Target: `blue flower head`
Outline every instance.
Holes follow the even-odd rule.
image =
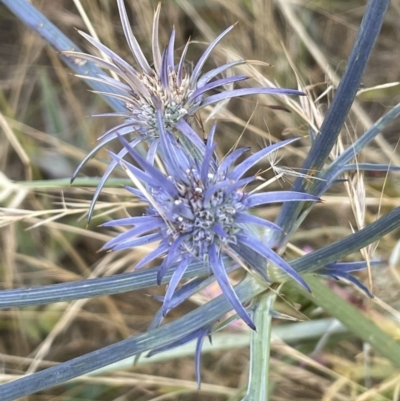
[[[257,234],[257,228],[280,230],[274,223],[251,214],[252,208],[269,203],[305,200],[314,201],[319,199],[314,196],[291,191],[260,193],[245,192],[245,187],[256,180],[256,176],[244,177],[248,170],[267,155],[293,141],[293,139],[288,140],[266,147],[235,166],[235,161],[249,149],[244,148],[235,150],[220,162],[214,154],[215,145],[214,141],[215,125],[209,134],[203,158],[199,160],[186,151],[164,127],[161,110],[158,114],[158,125],[160,136],[160,148],[164,165],[165,174],[156,168],[151,161],[145,159],[121,136],[120,140],[139,167],[133,165],[112,154],[113,158],[118,162],[136,184],[136,188],[127,189],[149,205],[144,216],[130,217],[109,222],[105,226],[133,226],[132,228],[114,238],[105,245],[106,249],[121,250],[159,241],[158,247],[147,255],[136,267],[141,267],[158,257],[165,256],[158,272],[158,283],[172,265],[177,266],[172,276],[164,299],[163,310],[164,315],[169,311],[172,296],[190,262],[201,260],[209,266],[221,288],[238,314],[250,327],[254,328],[253,323],[237,297],[230,283],[224,264],[224,257],[238,257],[237,249],[248,248],[269,261],[303,286],[309,288],[300,275],[285,261],[269,247],[262,242]],[[260,271],[263,276],[268,279],[267,273]]]
[[[135,135],[130,137],[132,147],[145,140],[150,142],[159,136],[157,125],[157,110],[161,109],[163,117],[163,125],[175,136],[180,137],[183,146],[188,143],[188,147],[195,146],[200,153],[204,153],[204,144],[187,121],[188,117],[193,115],[202,108],[233,97],[256,94],[300,95],[304,94],[297,90],[277,88],[242,88],[227,90],[209,96],[208,93],[222,88],[226,85],[245,80],[248,76],[240,75],[216,79],[227,70],[237,65],[244,64],[245,60],[239,60],[224,64],[204,73],[202,70],[212,51],[227,33],[232,30],[233,25],[224,30],[207,48],[191,70],[185,56],[190,42],[187,42],[177,63],[175,61],[175,29],[171,34],[168,45],[161,52],[158,32],[160,5],[157,7],[154,18],[152,36],[152,44],[153,64],[149,64],[132,32],[123,0],[117,0],[123,29],[128,44],[137,65],[132,66],[115,53],[84,32],[78,32],[101,52],[107,56],[108,60],[90,54],[68,51],[62,54],[72,57],[93,62],[105,69],[111,71],[120,77],[122,81],[105,74],[97,77],[82,76],[82,78],[99,81],[111,88],[110,92],[100,94],[117,98],[124,103],[126,111],[122,112],[102,114],[97,116],[118,116],[124,119],[123,123],[112,128],[101,136],[97,145],[78,166],[73,176],[72,181],[82,167],[95,153],[120,135]],[[104,174],[95,193],[89,216],[102,187],[117,164],[114,160]],[[124,157],[128,151],[125,147],[117,156]]]

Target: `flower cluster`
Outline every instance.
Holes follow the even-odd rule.
[[[131,143],[132,148],[144,140],[152,142],[159,137],[157,125],[157,111],[161,109],[164,127],[181,140],[184,145],[197,148],[199,153],[204,153],[204,144],[188,122],[188,117],[192,116],[202,108],[233,97],[257,94],[304,95],[299,90],[266,87],[233,89],[210,95],[209,92],[223,88],[227,85],[246,80],[247,76],[237,75],[215,79],[231,68],[243,64],[246,60],[237,60],[217,67],[204,73],[202,71],[205,64],[214,48],[234,26],[230,26],[210,43],[191,71],[186,60],[189,40],[184,48],[178,63],[175,63],[175,29],[171,34],[168,44],[161,53],[158,31],[160,11],[160,3],[156,10],[153,23],[152,38],[153,68],[151,67],[132,32],[123,0],[117,0],[124,34],[137,65],[136,69],[115,53],[84,32],[79,32],[85,39],[107,57],[108,61],[94,55],[71,51],[63,52],[64,55],[93,62],[105,69],[114,72],[123,82],[106,74],[96,77],[81,76],[81,78],[99,81],[110,88],[110,92],[100,94],[117,98],[124,103],[126,112],[100,114],[96,116],[116,116],[124,118],[124,122],[114,127],[100,136],[98,144],[78,166],[73,176],[72,181],[84,165],[95,153],[120,135],[130,135]],[[91,209],[89,213],[90,218],[94,204],[104,184],[116,165],[114,160],[104,174],[94,195]],[[124,157],[127,151],[124,147],[117,156]]]
[[[104,226],[128,226],[126,230],[107,243],[103,248],[113,250],[129,249],[156,242],[155,249],[145,256],[135,267],[140,268],[159,258],[164,258],[156,275],[159,285],[168,271],[172,271],[160,313],[155,318],[153,325],[158,325],[167,313],[212,278],[216,281],[236,312],[251,328],[255,328],[251,318],[241,303],[230,282],[228,272],[241,265],[256,271],[265,281],[272,282],[283,277],[290,278],[309,290],[308,285],[297,271],[268,245],[266,239],[268,230],[283,231],[276,224],[257,216],[255,208],[262,205],[299,201],[318,201],[319,197],[295,191],[261,192],[253,184],[260,178],[256,175],[247,175],[250,169],[273,152],[296,140],[290,139],[264,148],[238,162],[249,149],[238,147],[221,160],[215,154],[215,125],[211,130],[205,143],[191,126],[188,118],[204,107],[233,97],[256,94],[304,95],[297,90],[274,88],[244,88],[225,90],[215,94],[209,92],[246,79],[244,75],[216,78],[229,69],[246,61],[240,60],[225,64],[205,73],[202,70],[213,49],[234,26],[228,27],[208,46],[191,71],[185,59],[189,44],[187,42],[177,64],[174,57],[175,33],[173,29],[167,46],[161,52],[158,34],[160,5],[155,12],[152,38],[153,68],[148,62],[131,30],[123,0],[117,0],[124,33],[137,65],[133,67],[112,51],[85,33],[80,32],[91,44],[108,57],[108,61],[94,55],[65,51],[66,55],[90,61],[117,74],[123,82],[106,75],[88,78],[101,82],[110,88],[110,93],[101,93],[121,100],[125,106],[125,112],[105,114],[124,117],[124,122],[101,135],[99,143],[79,165],[73,178],[88,159],[109,142],[118,137],[123,146],[117,154],[111,153],[112,161],[102,177],[94,195],[89,215],[106,180],[116,166],[120,164],[135,185],[126,188],[148,206],[143,216],[132,216],[107,222]],[[321,269],[316,273],[330,277],[347,279],[366,290],[350,273],[361,266],[333,264]],[[209,268],[210,277],[197,279],[194,283],[177,288],[189,266],[200,262]],[[147,155],[142,154],[135,149],[141,141],[147,141]],[[162,168],[156,167],[154,161],[157,155],[161,158]],[[124,159],[129,153],[134,165]]]

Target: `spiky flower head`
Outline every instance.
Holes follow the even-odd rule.
[[[172,265],[177,264],[164,299],[163,311],[165,315],[170,308],[169,302],[186,269],[192,262],[200,260],[209,266],[221,288],[239,315],[250,327],[254,327],[250,318],[238,299],[229,281],[224,264],[224,257],[240,257],[242,248],[250,250],[269,261],[303,286],[309,288],[301,276],[283,259],[264,243],[257,234],[259,228],[281,230],[274,223],[251,214],[251,210],[255,207],[264,204],[293,201],[314,201],[319,199],[311,195],[290,191],[260,193],[246,192],[245,187],[257,179],[256,175],[244,178],[248,170],[267,155],[293,141],[293,139],[288,140],[266,147],[235,166],[235,161],[249,149],[245,148],[235,150],[221,162],[214,155],[215,144],[213,140],[216,126],[210,132],[203,157],[200,161],[185,150],[169,132],[164,129],[161,110],[158,114],[158,126],[160,134],[160,143],[166,175],[157,169],[153,164],[144,158],[122,137],[120,139],[129,153],[140,167],[135,166],[113,155],[136,185],[137,188],[127,188],[135,195],[148,204],[145,216],[124,218],[106,223],[105,226],[134,226],[107,243],[104,248],[114,250],[134,248],[141,245],[159,241],[158,247],[147,255],[136,267],[141,267],[158,257],[165,256],[158,272],[158,283],[162,279],[166,272]],[[264,271],[259,272],[268,280],[268,274]]]
[[[168,44],[161,53],[158,31],[160,10],[159,3],[154,16],[152,38],[153,67],[149,64],[132,32],[123,0],[117,0],[123,30],[128,44],[137,65],[134,67],[94,38],[83,32],[79,33],[108,58],[108,60],[93,55],[71,51],[64,52],[64,55],[93,62],[103,68],[115,73],[122,81],[106,75],[95,77],[82,76],[81,78],[95,80],[101,82],[110,88],[110,92],[96,92],[108,96],[115,97],[124,103],[126,112],[100,114],[96,116],[118,116],[124,118],[124,122],[112,128],[101,136],[98,144],[78,166],[73,176],[72,181],[86,162],[99,150],[119,135],[135,134],[130,145],[135,146],[143,140],[152,140],[159,136],[157,125],[157,110],[161,109],[163,124],[173,135],[180,138],[184,146],[195,147],[199,153],[204,153],[204,144],[188,123],[188,118],[204,107],[234,97],[257,94],[302,95],[303,93],[297,90],[277,88],[244,88],[225,90],[219,93],[207,96],[209,91],[219,89],[229,84],[245,80],[248,76],[238,75],[215,79],[231,68],[246,62],[242,60],[237,60],[217,67],[203,74],[202,70],[212,51],[227,33],[232,30],[233,25],[224,30],[215,40],[210,43],[191,71],[186,59],[189,41],[184,48],[178,63],[175,63],[175,32],[173,28]],[[112,162],[101,180],[93,198],[95,202],[104,183],[117,164]],[[122,149],[118,156],[124,157],[128,150]]]

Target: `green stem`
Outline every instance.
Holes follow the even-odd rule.
[[[271,311],[276,297],[276,293],[263,293],[255,299],[255,306],[253,316],[253,320],[258,330],[251,332],[250,347],[250,374],[247,393],[242,401],[267,401],[269,393],[269,361],[271,340],[272,322],[272,318]]]

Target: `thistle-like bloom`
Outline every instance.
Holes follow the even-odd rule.
[[[160,256],[165,256],[158,272],[158,283],[172,265],[177,265],[164,298],[163,315],[170,309],[170,300],[186,269],[191,262],[201,260],[209,266],[222,290],[238,314],[250,327],[254,328],[253,323],[237,297],[230,283],[224,264],[224,257],[240,258],[239,248],[250,250],[279,268],[303,286],[309,288],[300,275],[283,259],[264,243],[258,235],[261,229],[281,230],[275,224],[250,213],[254,207],[265,204],[293,201],[315,201],[320,199],[309,194],[287,191],[260,193],[247,192],[243,189],[258,178],[254,176],[243,178],[247,171],[264,157],[294,140],[290,139],[267,147],[252,155],[234,167],[235,161],[249,149],[244,148],[235,150],[221,162],[214,155],[215,143],[213,142],[215,127],[210,131],[203,158],[199,160],[186,151],[164,127],[162,119],[162,111],[158,112],[158,127],[160,134],[160,144],[166,175],[155,167],[152,162],[145,159],[121,136],[120,139],[126,149],[140,167],[135,166],[112,154],[113,158],[118,162],[137,186],[128,190],[149,205],[145,216],[130,217],[108,222],[105,226],[134,226],[107,243],[104,248],[114,250],[127,249],[154,242],[159,240],[159,246],[135,266],[139,268]],[[260,273],[268,280],[268,274],[260,268]]]
[[[101,136],[97,145],[78,166],[73,176],[72,181],[84,164],[100,149],[119,135],[136,134],[129,139],[134,147],[143,140],[151,140],[158,137],[157,120],[157,110],[161,108],[164,126],[174,135],[181,138],[184,146],[199,148],[200,153],[204,153],[204,144],[188,123],[187,118],[202,108],[233,97],[256,94],[304,95],[297,90],[277,88],[245,88],[226,90],[219,93],[207,96],[208,92],[249,78],[243,75],[214,79],[230,68],[246,62],[242,59],[225,64],[203,74],[202,70],[211,52],[221,40],[234,26],[227,27],[206,49],[195,65],[192,71],[188,71],[188,64],[185,59],[189,43],[185,46],[178,63],[176,65],[174,54],[175,30],[172,31],[168,44],[161,53],[158,32],[160,9],[159,4],[154,17],[152,39],[153,67],[148,62],[131,30],[123,0],[117,0],[122,26],[128,45],[137,64],[136,69],[115,53],[87,34],[80,32],[91,44],[108,57],[109,61],[93,55],[70,51],[63,53],[74,58],[90,61],[118,75],[122,81],[113,78],[107,75],[96,77],[81,76],[81,78],[99,81],[110,87],[110,92],[101,94],[114,97],[122,101],[126,108],[125,112],[102,114],[97,116],[118,116],[124,118],[124,122],[112,128]],[[95,202],[104,184],[116,165],[115,160],[109,166],[103,176],[94,195],[90,216]],[[118,156],[123,158],[128,150],[122,149]]]

